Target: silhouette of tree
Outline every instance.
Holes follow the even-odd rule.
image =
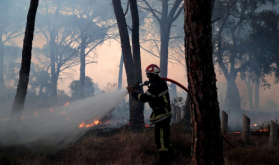
[[[10,124],[12,124],[12,127],[16,128],[20,121],[21,116],[24,106],[24,104],[27,92],[29,78],[31,61],[32,43],[34,34],[36,14],[39,2],[39,0],[31,0],[30,2],[30,6],[27,17],[27,21],[25,31],[24,42],[23,40],[22,60],[21,67],[19,75],[19,81],[15,98],[12,109],[12,115],[10,120]],[[15,130],[10,130],[13,131]]]
[[[124,64],[126,72],[128,82],[128,86],[134,86],[136,83],[136,81],[142,81],[141,68],[140,54],[139,35],[139,18],[138,14],[137,1],[135,0],[130,0],[130,5],[132,20],[132,28],[130,29],[132,32],[132,41],[133,49],[131,49],[130,41],[128,33],[128,29],[127,24],[123,10],[120,0],[112,0],[114,11],[116,18],[118,26],[120,37],[123,55]],[[136,101],[133,97],[129,97],[130,109],[130,123],[135,129],[139,126],[144,124],[144,118],[143,114],[144,104],[141,102]],[[142,87],[141,89],[141,93],[143,91]]]

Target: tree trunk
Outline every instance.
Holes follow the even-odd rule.
[[[160,61],[160,76],[163,77],[167,77],[168,65],[168,48],[169,38],[169,34],[167,26],[167,21],[169,9],[168,6],[169,8],[168,0],[163,0],[161,1],[162,5],[161,19],[159,23],[160,25]]]
[[[141,60],[140,52],[139,33],[139,18],[138,13],[137,0],[130,0],[130,7],[132,19],[132,41],[133,59],[134,69],[136,81],[142,82]],[[133,125],[138,126],[144,125],[144,116],[143,112],[144,108],[144,103],[142,102],[137,101],[134,108],[135,108],[132,115],[132,118],[135,118],[134,123],[130,123]],[[143,89],[141,86],[140,92],[143,93]]]
[[[112,0],[114,10],[117,21],[119,31],[121,42],[122,51],[123,55],[124,66],[126,71],[127,77],[128,85],[131,86],[135,85],[135,79],[133,62],[132,57],[130,42],[128,32],[127,26],[125,18],[121,4],[120,0]]]
[[[190,99],[190,107],[192,118],[192,158],[193,164],[198,165],[212,164],[217,165],[224,165],[223,154],[223,150],[220,126],[219,107],[216,84],[216,77],[212,60],[212,50],[211,37],[212,33],[211,22],[211,1],[191,0],[184,0],[185,12],[185,53],[187,68]]]
[[[188,93],[187,96],[184,109],[185,113],[183,117],[184,119],[184,124],[183,125],[187,128],[189,128],[191,126],[190,123],[191,118],[190,109],[190,96]]]
[[[123,54],[121,54],[121,57],[119,66],[119,70],[118,83],[118,89],[119,91],[122,87],[122,81],[123,67]]]
[[[187,129],[189,129],[191,125],[190,124],[191,117],[190,110],[189,94],[187,94],[187,98],[186,99],[185,104],[186,105],[182,106],[182,111],[184,111],[184,113],[182,115],[182,125]]]
[[[80,97],[83,98],[84,96],[84,91],[85,75],[85,40],[83,32],[81,35],[81,42],[80,47],[81,45],[80,58]]]
[[[129,37],[128,32],[127,25],[125,17],[122,6],[121,5],[121,1],[119,0],[112,0],[113,7],[117,22],[120,36],[122,50],[124,63],[126,73],[127,77],[128,86],[133,86],[136,84],[135,71],[133,63],[132,55]],[[134,112],[138,110],[137,106],[137,102],[134,98],[130,96],[129,98],[130,108],[130,124],[135,128],[136,124],[141,122],[143,121],[136,121],[142,119],[143,119],[143,115],[141,116],[136,116],[134,115],[139,113],[138,112]]]
[[[182,0],[175,0],[174,3],[170,4],[169,1],[170,0],[160,0],[162,4],[162,12],[157,12],[160,13],[161,18],[159,18],[155,12],[153,12],[157,10],[152,9],[147,1],[148,0],[144,0],[144,1],[149,7],[150,8],[146,10],[150,12],[153,14],[153,15],[157,20],[160,25],[160,71],[161,69],[160,76],[163,77],[167,77],[168,67],[168,50],[170,34],[171,27],[173,22],[177,19],[183,8],[180,8],[180,3],[181,5]],[[169,10],[169,5],[172,5],[172,8],[170,9]]]
[[[55,43],[55,33],[53,29],[50,33],[50,44],[49,42],[50,50],[50,57],[51,73],[51,94],[52,98],[58,97],[57,96],[57,90],[56,75],[55,68],[56,70],[55,65],[56,67],[55,62],[55,46],[56,48]]]
[[[2,37],[0,40],[0,90],[4,85],[4,45],[2,41]]]
[[[253,97],[253,88],[251,86],[251,82],[249,76],[248,78],[248,82],[245,78],[245,82],[247,87],[249,100],[250,111],[254,110]]]
[[[16,128],[20,121],[21,116],[23,109],[28,87],[29,76],[30,72],[31,60],[32,44],[34,33],[35,19],[38,6],[39,0],[31,0],[30,3],[30,7],[28,12],[25,33],[23,44],[22,54],[22,58],[21,67],[19,75],[19,81],[15,98],[12,109],[12,114],[10,122],[11,126],[12,129],[16,129]],[[11,131],[15,131],[17,130],[9,130]]]
[[[228,82],[227,85],[227,89],[226,90],[224,103],[223,107],[227,112],[229,108],[227,107],[229,107],[228,104],[229,104],[228,93],[229,89],[228,91]]]
[[[38,96],[41,97],[42,95],[43,86],[41,85],[40,84]]]
[[[211,16],[212,16],[215,5],[215,0],[211,0]]]
[[[259,94],[260,82],[260,78],[257,78],[257,80],[255,84],[254,100],[255,107],[255,111],[259,111],[259,105],[260,107],[259,100]]]
[[[224,111],[222,111],[222,117],[221,126],[222,134],[228,133],[227,132],[228,124],[228,114]]]
[[[177,88],[175,84],[173,83],[172,82],[170,88],[171,86],[171,91],[173,99],[175,99],[177,96]]]
[[[161,38],[160,39],[161,43],[160,52],[160,76],[163,77],[167,77],[168,67],[168,47],[169,43],[170,27],[166,24],[161,23],[163,24],[160,27],[160,34]]]
[[[228,100],[228,108],[227,106],[228,112],[233,112],[242,110],[241,109],[241,104],[239,92],[238,88],[235,81],[235,77],[234,76],[232,77],[231,75],[230,79],[227,79],[227,96],[226,96]]]

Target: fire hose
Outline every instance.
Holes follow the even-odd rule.
[[[187,92],[188,93],[189,91],[186,87],[176,81],[172,80],[173,79],[165,78],[161,77],[162,80],[163,78],[163,80],[171,82],[177,85]],[[148,86],[150,82],[148,81],[143,82],[145,83],[140,83],[138,82],[134,88],[136,89],[140,89],[140,87],[144,86]],[[223,139],[224,140],[230,145],[235,148],[239,148],[233,144],[227,139],[225,138],[223,134],[221,134],[221,136]]]
[[[162,78],[162,79],[173,83],[177,85],[183,89],[184,89],[188,94],[189,90],[181,84],[171,79],[167,78]],[[236,146],[227,140],[223,135],[224,134],[221,134],[222,138],[230,145],[235,148],[237,148],[237,146]]]

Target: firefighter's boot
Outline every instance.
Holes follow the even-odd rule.
[[[169,165],[169,153],[167,152],[160,152],[159,155],[159,160],[154,162],[153,161],[153,165]]]
[[[175,157],[174,152],[172,147],[170,147],[168,152],[169,156],[168,154],[169,158],[170,159],[168,160],[173,161]]]

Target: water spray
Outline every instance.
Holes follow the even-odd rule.
[[[90,127],[99,124],[99,120],[103,117],[116,106],[121,102],[128,93],[127,89],[123,89],[111,92],[80,100],[68,103],[62,106],[47,108],[38,110],[35,115],[31,116],[24,112],[23,116],[28,116],[28,118],[22,118],[21,122],[19,126],[18,133],[19,140],[14,143],[18,144],[22,143],[23,144],[34,142],[38,140],[44,140],[49,141],[55,144],[67,144],[75,142],[78,139],[87,131],[86,127]],[[0,122],[0,144],[5,144],[9,141],[9,137],[5,134],[5,129],[8,123],[8,119]]]

